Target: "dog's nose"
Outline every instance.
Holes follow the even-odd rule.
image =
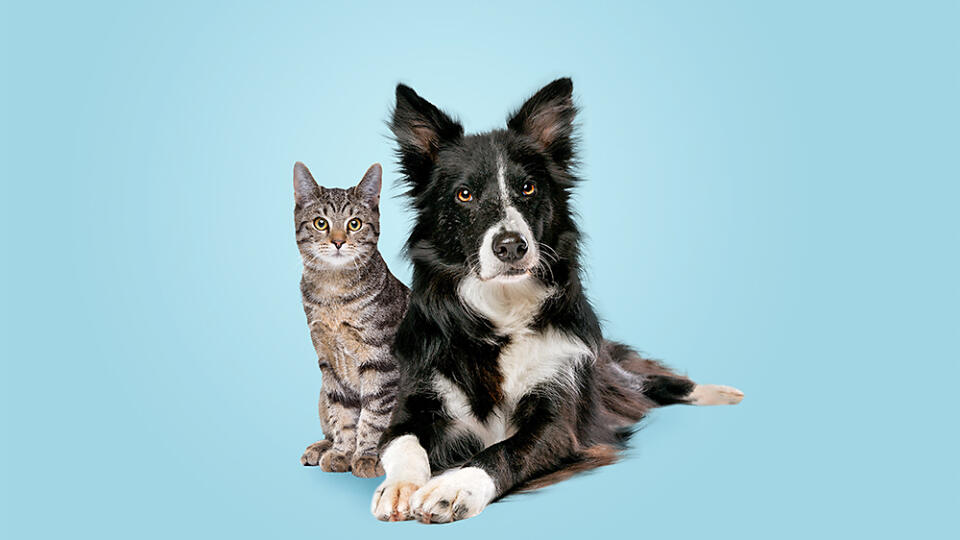
[[[502,261],[510,263],[518,261],[524,256],[527,251],[527,243],[523,236],[516,232],[501,232],[494,237],[492,247],[495,255]]]

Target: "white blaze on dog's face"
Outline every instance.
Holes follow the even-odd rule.
[[[507,185],[505,174],[505,165],[502,157],[498,157],[497,170],[497,182],[499,202],[503,217],[489,228],[484,234],[477,257],[479,261],[478,276],[482,281],[493,280],[504,282],[520,281],[529,277],[533,269],[539,262],[539,249],[538,242],[525,218],[511,202],[511,198],[517,195],[514,187]],[[536,186],[531,182],[526,182],[527,186]]]

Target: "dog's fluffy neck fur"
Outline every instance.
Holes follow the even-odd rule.
[[[458,289],[459,296],[465,305],[491,322],[499,334],[509,336],[528,330],[546,299],[555,294],[556,289],[545,284],[534,276],[528,276],[519,281],[504,282],[496,280],[483,280],[471,275],[461,280]]]

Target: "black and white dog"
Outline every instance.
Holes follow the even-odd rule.
[[[391,128],[398,142],[401,167],[417,218],[406,247],[413,264],[412,297],[394,344],[401,371],[398,405],[379,445],[386,478],[373,497],[372,512],[381,520],[419,519],[425,522],[447,522],[477,515],[491,502],[514,491],[539,487],[587,469],[614,462],[633,425],[652,407],[676,403],[703,405],[738,403],[744,394],[731,387],[697,384],[654,361],[641,358],[628,347],[603,340],[601,328],[580,283],[579,232],[570,207],[571,191],[577,181],[574,171],[574,107],[570,79],[558,79],[539,91],[508,119],[507,129],[466,136],[461,125],[403,84],[398,86]]]

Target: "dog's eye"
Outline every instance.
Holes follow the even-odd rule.
[[[319,231],[323,231],[327,230],[328,226],[327,221],[323,218],[317,217],[313,222],[314,227]]]
[[[469,189],[464,188],[459,190],[457,194],[457,198],[462,202],[468,202],[473,200],[473,196]]]
[[[348,223],[348,229],[351,231],[357,231],[361,228],[362,224],[361,220],[357,218],[352,218]]]
[[[522,187],[522,194],[525,196],[530,196],[534,194],[536,190],[534,183],[530,182],[525,182]]]

